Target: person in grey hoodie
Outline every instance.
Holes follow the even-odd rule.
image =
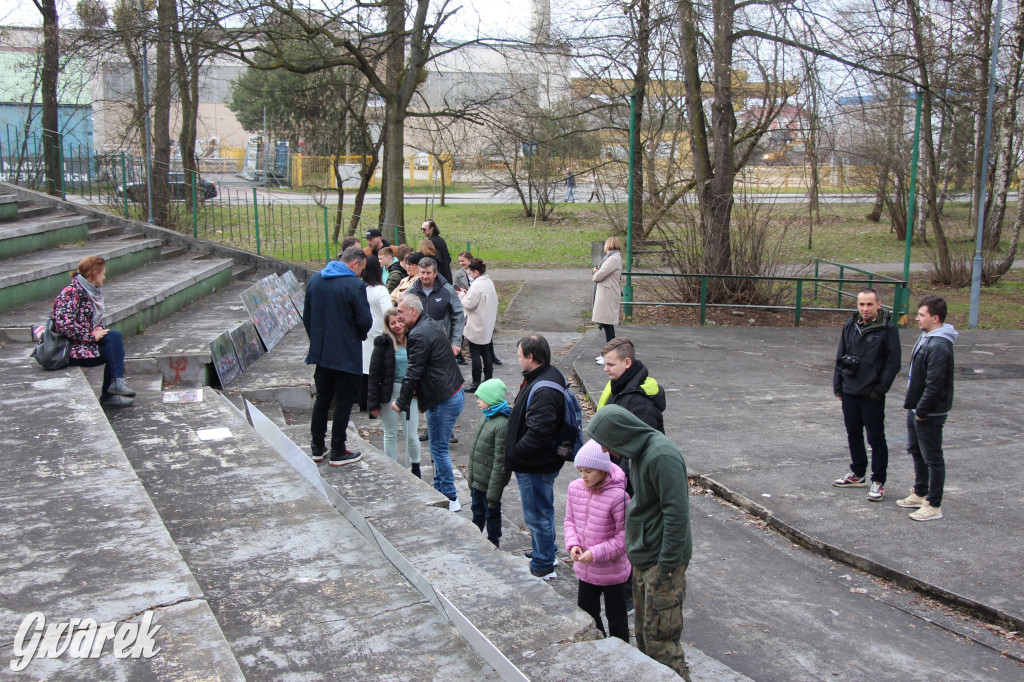
[[[952,325],[945,323],[947,304],[942,297],[932,294],[920,299],[916,320],[923,333],[912,350],[908,388],[904,404],[907,411],[908,449],[914,461],[915,479],[913,491],[909,496],[897,501],[897,506],[917,509],[909,515],[915,521],[937,520],[943,518],[941,507],[945,475],[942,441],[943,426],[952,407],[954,375],[954,346],[959,334]]]

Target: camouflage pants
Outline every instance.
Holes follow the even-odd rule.
[[[689,682],[689,671],[680,641],[683,628],[682,604],[685,598],[686,589],[685,572],[687,566],[683,565],[675,569],[670,577],[663,575],[657,565],[645,570],[633,570],[633,593],[635,609],[635,635],[638,649],[657,661],[672,669]]]

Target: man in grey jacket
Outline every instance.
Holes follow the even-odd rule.
[[[437,262],[428,256],[419,260],[419,280],[409,289],[408,294],[414,294],[422,301],[424,312],[427,317],[437,323],[448,338],[454,355],[458,355],[461,350],[465,316],[463,306],[454,288],[438,271]]]
[[[954,372],[954,345],[959,334],[952,325],[944,322],[948,307],[942,297],[932,294],[921,299],[916,320],[923,333],[912,351],[908,388],[904,405],[907,410],[908,450],[913,458],[915,474],[914,489],[908,497],[898,500],[897,506],[918,509],[909,515],[915,522],[943,519],[941,507],[945,474],[942,441],[943,426],[952,407]]]

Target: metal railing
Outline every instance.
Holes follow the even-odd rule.
[[[842,277],[838,278],[771,276],[752,276],[635,272],[622,273],[635,278],[687,279],[700,281],[700,293],[698,301],[685,302],[647,301],[634,301],[623,304],[628,318],[631,314],[630,306],[696,307],[700,309],[700,325],[707,325],[707,312],[709,308],[778,310],[792,310],[794,314],[794,326],[800,326],[802,317],[805,313],[816,313],[855,312],[857,308],[842,308],[842,296],[857,296],[842,290],[843,284],[858,283],[862,289],[866,280],[856,280]],[[709,281],[737,281],[774,282],[793,286],[795,293],[785,302],[770,304],[750,304],[720,303],[709,300]],[[832,291],[838,291],[837,303],[835,307],[805,304],[806,285],[813,286],[812,301],[817,300],[819,287],[830,287]],[[893,300],[898,302],[909,301],[909,286],[906,281],[885,277],[885,284],[894,287]],[[892,311],[895,321],[906,313],[906,308],[883,306]],[[875,280],[880,281],[878,275],[874,275]],[[866,271],[859,271],[869,275],[873,274]]]

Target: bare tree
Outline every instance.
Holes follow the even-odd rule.
[[[60,63],[60,44],[59,19],[55,0],[32,0],[43,17],[43,51],[41,81],[42,117],[41,123],[46,184],[46,192],[55,196],[60,193],[59,180],[63,173],[61,165],[61,148],[58,113],[58,74]]]

